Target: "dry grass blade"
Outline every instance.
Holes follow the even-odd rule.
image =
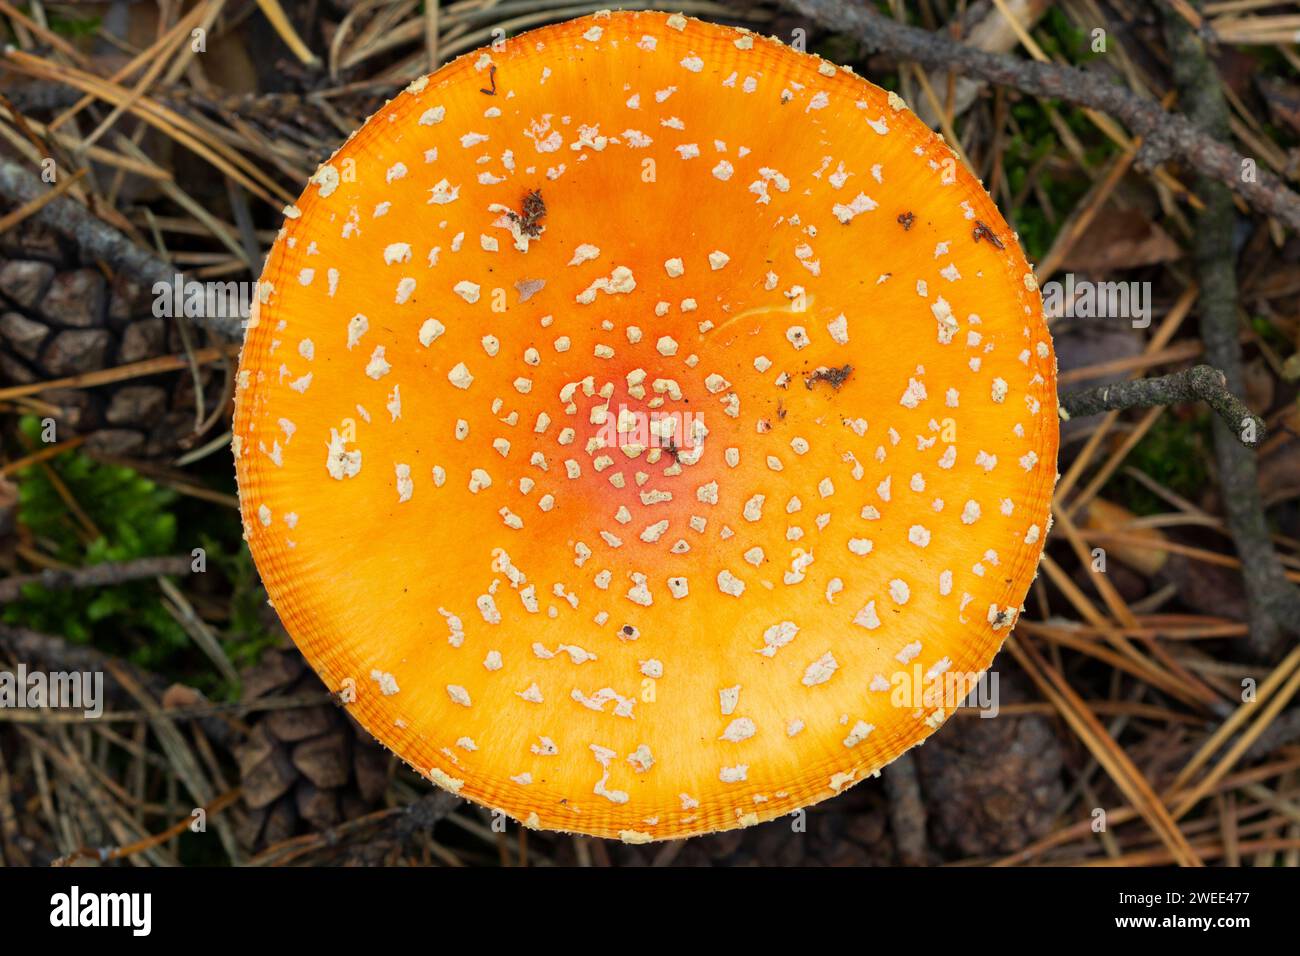
[[[239,675],[213,631],[202,619],[174,582],[164,577],[158,577],[157,582],[167,599],[163,606],[194,641],[222,675],[223,679],[233,686],[239,686]]]
[[[1163,672],[1134,648],[1131,643],[1119,636],[1104,617],[1092,605],[1069,577],[1052,558],[1044,554],[1042,567],[1052,582],[1063,592],[1074,607],[1086,620],[1106,635],[1107,639],[1134,667],[1133,673],[1192,707],[1202,707],[1203,703],[1196,693],[1190,691],[1179,681]]]
[[[147,838],[137,822],[121,805],[114,795],[97,780],[81,749],[73,745],[63,728],[59,728],[48,738],[26,727],[19,727],[18,731],[29,746],[40,751],[60,775],[61,780],[53,781],[56,785],[66,782],[66,787],[80,792],[84,799],[76,805],[85,809],[98,811],[99,819],[119,844],[132,843]],[[162,847],[149,847],[143,852],[153,865],[174,866],[178,861]],[[67,850],[71,854],[85,842],[78,839],[67,839]],[[65,803],[65,812],[59,816],[67,820],[73,809],[61,798],[58,803]],[[58,812],[52,804],[51,812]]]
[[[6,387],[0,390],[0,401],[8,400],[58,389],[93,387],[176,370],[188,367],[189,361],[187,356],[180,354],[161,357],[47,381]],[[213,346],[195,350],[193,359],[200,365],[233,358],[238,355],[238,346]]]
[[[318,64],[319,60],[297,33],[285,12],[279,0],[256,0],[259,7],[277,33],[295,55],[304,65],[311,66]]]
[[[269,204],[275,205],[276,197],[282,202],[292,202],[294,197],[263,172],[255,162],[223,144],[206,142],[200,129],[192,122],[148,96],[141,95],[132,103],[130,91],[90,73],[59,65],[19,51],[9,51],[4,59],[13,69],[40,78],[69,85],[113,104],[126,103],[131,113],[207,161]]]
[[[0,478],[15,474],[32,465],[41,463],[79,447],[85,442],[84,436],[78,436],[66,441],[51,445],[15,461],[7,463],[0,467]]]
[[[1039,655],[1032,645],[1019,641],[1014,636],[1006,643],[1018,662],[1048,699],[1056,705],[1062,716],[1167,848],[1173,860],[1181,866],[1199,866],[1203,864],[1147,780],[1059,673]]]
[[[195,818],[190,814],[183,818],[161,832],[143,838],[127,845],[109,849],[98,849],[80,848],[56,865],[66,865],[76,858],[89,858],[103,863],[130,858],[160,846],[189,830],[192,826]],[[232,788],[216,798],[207,805],[200,808],[205,817],[213,816],[232,804],[240,797],[240,788]]]
[[[1127,534],[1117,531],[1089,530],[1082,533],[1086,539],[1100,543],[1111,542],[1139,548],[1156,549],[1187,556],[1202,562],[1226,568],[1240,569],[1242,564],[1239,558],[1206,549],[1171,541],[1154,541],[1150,538],[1135,534]],[[1300,583],[1300,572],[1291,571],[1286,573],[1285,578],[1290,581]]]
[[[1213,708],[1221,702],[1218,695],[1209,687],[1189,673],[1162,651],[1157,642],[1148,638],[1143,640],[1150,652],[1159,659],[1171,673],[1169,678],[1180,682],[1185,693],[1198,698],[1204,706]],[[1115,588],[1105,573],[1093,573],[1090,579],[1115,619],[1124,627],[1134,628],[1138,625],[1136,617]],[[1057,525],[1065,535],[1079,561],[1085,568],[1090,566],[1092,556],[1070,516],[1059,509],[1054,509]],[[1124,641],[1122,636],[1116,635],[1117,640]]]
[[[132,108],[146,93],[168,62],[175,47],[187,37],[179,31],[174,31],[157,52],[157,56],[149,65],[124,99],[118,101],[110,112],[80,144],[82,149],[94,145],[117,121],[121,116]]]
[[[84,65],[88,62],[83,54],[57,33],[34,20],[5,0],[0,0],[0,13],[20,23],[43,41],[58,51],[66,57]]]
[[[87,169],[82,169],[71,175],[63,177],[52,189],[22,205],[5,215],[0,217],[0,234],[7,232],[34,214],[46,205],[66,192],[86,175]]]
[[[1300,648],[1295,648],[1261,686],[1255,701],[1244,702],[1205,743],[1174,781],[1174,787],[1187,786],[1192,777],[1243,723],[1247,722],[1258,704],[1264,704],[1264,708],[1251,728],[1242,734],[1209,774],[1179,802],[1175,817],[1183,817],[1238,760],[1278,714],[1300,687]]]
[[[151,695],[139,684],[131,673],[110,659],[107,666],[114,678],[150,715],[150,723],[170,764],[198,806],[207,805],[215,799],[214,790],[174,722],[154,701]],[[232,829],[224,818],[218,817],[214,822],[219,837],[230,859],[237,863],[242,856]]]
[[[142,67],[155,62],[166,62],[161,52],[171,48],[182,39],[189,36],[191,30],[205,19],[205,13],[215,18],[226,0],[210,0],[209,4],[197,6],[149,46],[143,50],[109,77],[109,83],[118,83],[132,76]],[[95,96],[87,95],[78,99],[76,103],[52,120],[48,126],[53,131],[61,128],[95,100]]]

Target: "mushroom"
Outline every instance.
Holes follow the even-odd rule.
[[[645,842],[758,823],[827,798],[870,775],[936,730],[957,702],[919,689],[985,671],[1011,629],[1040,557],[1056,473],[1055,362],[1036,284],[1015,237],[980,184],[900,99],[825,61],[740,30],[657,12],[604,13],[540,29],[459,59],[411,85],[370,119],[311,179],[269,254],[241,357],[233,442],[247,539],[275,608],[305,657],[370,733],[435,783],[532,826]]]

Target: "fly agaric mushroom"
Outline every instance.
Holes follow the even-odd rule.
[[[1036,284],[1015,238],[980,184],[898,98],[829,63],[743,31],[674,15],[609,12],[538,30],[452,62],[387,103],[311,179],[270,253],[241,356],[234,447],[247,539],[274,605],[302,652],[371,734],[436,783],[533,826],[639,841],[680,837],[768,820],[826,798],[871,774],[937,729],[955,703],[904,685],[984,672],[1011,628],[1039,560],[1055,476],[1057,426],[1054,358]]]

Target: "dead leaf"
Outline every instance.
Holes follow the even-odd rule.
[[[184,709],[202,705],[207,702],[203,694],[196,689],[180,683],[174,683],[165,690],[161,699],[161,706],[165,709]]]
[[[1075,244],[1062,264],[1062,268],[1067,271],[1105,275],[1109,273],[1169,262],[1182,258],[1182,249],[1164,230],[1138,211],[1107,208],[1099,213]]]

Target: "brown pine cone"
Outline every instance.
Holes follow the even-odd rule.
[[[312,706],[256,712],[250,716],[251,734],[235,751],[241,772],[243,800],[250,811],[239,838],[254,851],[306,831],[324,829],[377,808],[386,793],[394,761],[347,713],[331,702]],[[267,652],[260,663],[243,674],[245,700],[323,694],[327,690],[294,648]]]
[[[120,275],[110,281],[94,263],[81,262],[71,245],[29,220],[0,238],[0,386],[47,381],[181,352],[184,347],[174,320],[153,316],[153,292]],[[88,435],[87,449],[105,455],[147,459],[173,456],[178,451],[196,443],[194,381],[188,370],[144,377],[87,389],[62,389],[43,392],[41,399],[62,409],[56,420],[73,434]],[[205,418],[222,396],[222,376],[234,372],[209,364],[198,368],[205,396]],[[191,338],[196,348],[205,344],[204,334],[196,328]]]
[[[1041,716],[999,716],[988,718],[958,716],[914,752],[929,819],[931,837],[941,849],[962,857],[996,855],[1017,851],[1050,831],[1064,796],[1062,777],[1064,754],[1050,722]],[[1000,672],[1003,704],[1019,696],[1010,674]]]

